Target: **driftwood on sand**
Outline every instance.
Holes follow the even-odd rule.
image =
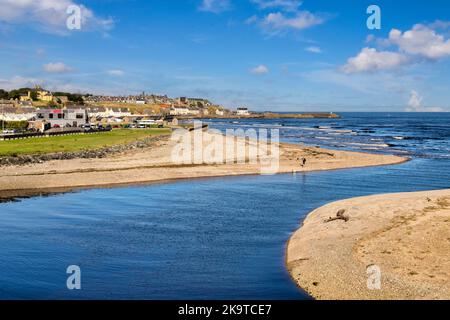
[[[326,223],[327,223],[338,220],[345,220],[343,221],[348,222],[350,218],[348,216],[344,215],[346,211],[345,209],[342,209],[337,212],[336,217],[331,217],[323,222]]]

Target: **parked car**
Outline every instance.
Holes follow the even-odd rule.
[[[80,127],[84,129],[84,131],[90,131],[94,128],[89,124],[84,124]]]

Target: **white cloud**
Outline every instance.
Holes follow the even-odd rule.
[[[392,29],[389,35],[389,39],[391,43],[397,45],[399,49],[408,54],[417,55],[430,59],[435,60],[449,56],[450,56],[450,39],[446,39],[443,35],[438,34],[435,30],[421,24],[416,24],[411,30],[405,31],[403,34],[400,30]]]
[[[304,49],[307,51],[313,53],[322,53],[322,51],[320,47],[315,46],[311,46]]]
[[[413,90],[410,93],[410,94],[407,111],[418,111],[418,110],[422,109],[422,104],[423,98],[417,91]]]
[[[308,11],[299,11],[293,16],[289,17],[280,12],[275,13],[271,13],[266,16],[260,24],[267,29],[278,32],[284,29],[288,29],[301,30],[309,28],[314,26],[319,25],[324,23],[324,19],[315,15]]]
[[[327,17],[323,14],[315,14],[306,10],[300,10],[300,6],[302,5],[302,1],[298,0],[250,0],[254,3],[262,10],[268,10],[277,9],[264,15],[266,16],[259,17],[255,15],[246,20],[246,24],[257,24],[266,34],[273,35],[281,34],[288,31],[295,31],[307,29],[317,25],[323,24]]]
[[[297,9],[301,6],[302,2],[303,1],[295,0],[250,0],[254,3],[257,4],[260,9],[265,10],[265,9],[280,8],[285,11],[297,11]]]
[[[444,30],[450,28],[450,21],[448,21],[436,20],[435,22],[431,23],[428,27],[432,29],[442,29]]]
[[[362,72],[371,72],[381,70],[388,70],[397,68],[408,63],[408,57],[400,53],[387,51],[379,51],[374,48],[370,48],[366,47],[355,57],[348,59],[347,64],[342,67],[342,71],[348,74]]]
[[[34,78],[28,78],[20,76],[15,76],[10,79],[1,79],[0,77],[0,88],[7,90],[12,90],[25,87],[32,87],[38,83],[39,83],[43,82]]]
[[[245,22],[245,23],[250,25],[251,24],[257,23],[258,21],[258,17],[256,15],[252,15],[252,16],[246,19]]]
[[[50,73],[67,73],[72,71],[73,69],[70,67],[61,62],[57,62],[55,63],[49,63],[44,65],[43,68],[45,72]]]
[[[250,74],[251,73],[255,75],[263,75],[269,73],[269,69],[265,66],[264,65],[260,65],[250,70]]]
[[[77,5],[74,1],[70,0],[0,0],[0,25],[5,24],[9,25],[22,24],[27,24],[43,32],[64,35],[69,34],[70,30],[67,29],[66,22],[69,16],[66,11],[69,6],[73,5]],[[96,16],[93,11],[78,3],[81,10],[82,30],[93,30],[106,31],[113,27],[114,23],[112,19],[103,19]]]
[[[413,90],[411,90],[408,103],[408,107],[406,109],[407,112],[441,112],[445,111],[442,108],[438,107],[424,107],[423,104],[423,98],[417,91]]]
[[[230,9],[230,1],[228,0],[203,0],[201,4],[198,9],[201,11],[217,13],[220,13],[226,11]]]
[[[109,70],[106,72],[110,75],[115,76],[122,76],[126,73],[122,70],[118,69],[111,69],[113,70]]]
[[[45,49],[41,48],[39,48],[36,50],[36,54],[41,57],[44,56],[45,56],[46,52]]]
[[[424,60],[431,60],[436,61],[450,56],[450,40],[443,35],[438,33],[435,29],[445,29],[450,27],[450,22],[440,20],[428,25],[418,24],[414,25],[412,29],[404,32],[397,29],[392,29],[389,34],[389,38],[377,38],[373,35],[369,35],[366,39],[366,43],[375,42],[380,47],[390,47],[395,46],[394,51],[380,51],[374,48],[365,48],[355,57],[350,58],[345,66],[341,68],[343,72],[350,73],[394,69],[402,65],[418,63]]]

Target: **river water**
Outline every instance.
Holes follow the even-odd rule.
[[[342,120],[261,120],[209,121],[213,128],[253,127],[279,128],[282,141],[356,150],[408,155],[413,161],[394,166],[269,176],[249,176],[191,180],[145,186],[132,186],[108,189],[94,189],[43,197],[37,197],[0,204],[0,299],[308,299],[307,295],[293,284],[284,266],[284,249],[290,236],[300,225],[303,218],[312,210],[331,201],[370,194],[450,188],[449,133],[450,116],[445,114],[345,114]],[[82,289],[71,291],[66,288],[66,267],[77,264],[81,269]]]

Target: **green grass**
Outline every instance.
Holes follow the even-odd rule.
[[[0,141],[0,156],[13,156],[52,153],[59,152],[71,152],[75,151],[99,149],[105,147],[116,145],[125,144],[144,139],[150,136],[161,135],[170,133],[170,129],[139,129],[135,130],[121,129],[116,129],[109,132],[86,134],[64,136],[60,136],[14,140]]]

